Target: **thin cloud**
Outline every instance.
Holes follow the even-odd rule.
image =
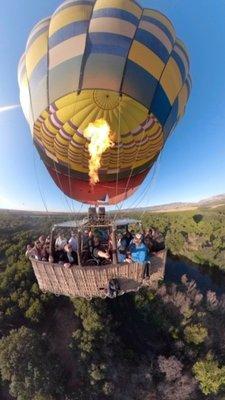
[[[10,111],[15,109],[20,108],[20,105],[18,104],[14,104],[16,105],[12,105],[0,106],[0,113],[2,113]]]

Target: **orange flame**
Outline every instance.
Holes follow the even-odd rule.
[[[99,182],[99,177],[98,172],[101,166],[101,159],[104,152],[108,149],[114,145],[114,144],[110,138],[110,127],[108,123],[103,119],[97,119],[94,123],[90,123],[84,131],[84,137],[91,141],[88,146],[90,156],[89,165],[89,169],[90,185],[94,185]]]

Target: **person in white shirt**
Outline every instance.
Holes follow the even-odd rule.
[[[60,248],[58,249],[63,250],[65,245],[67,244],[67,240],[64,236],[63,234],[58,234],[58,235],[55,242],[55,247]]]
[[[72,250],[76,252],[78,251],[78,240],[77,235],[73,232],[71,232],[71,237],[68,242],[72,247]]]
[[[35,258],[36,252],[34,248],[35,247],[29,244],[27,246],[25,255],[27,259],[28,258],[31,257],[31,258]]]

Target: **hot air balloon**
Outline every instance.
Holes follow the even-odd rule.
[[[190,92],[191,85],[188,56],[184,44],[177,38],[172,23],[160,12],[150,9],[144,9],[134,0],[68,0],[63,3],[50,18],[43,20],[36,25],[29,36],[25,52],[20,61],[18,72],[21,104],[32,133],[35,146],[54,181],[66,195],[81,202],[94,204],[98,201],[107,199],[110,204],[115,204],[127,198],[137,189],[151,169],[171,132],[183,115]],[[101,120],[106,121],[112,134],[112,145],[101,154],[97,175],[94,185],[90,185],[90,153],[88,147],[91,139],[84,133],[89,124]]]
[[[25,51],[19,63],[18,72],[21,104],[33,136],[33,140],[42,160],[56,184],[67,196],[84,203],[95,205],[105,201],[109,204],[116,204],[125,200],[139,187],[153,166],[171,133],[184,113],[191,89],[191,80],[189,72],[189,60],[185,46],[177,37],[172,23],[159,11],[143,8],[134,0],[65,0],[52,16],[39,22],[30,33]],[[122,226],[127,229],[130,223],[139,222],[130,220],[120,221],[110,221],[106,219],[103,210],[96,214],[96,210],[92,209],[88,220],[82,223],[76,222],[54,225],[53,230],[73,227],[78,232],[78,264],[68,269],[59,264],[32,259],[32,264],[41,290],[60,294],[90,298],[107,296],[107,287],[112,280],[119,280],[120,294],[139,289],[146,282],[143,275],[143,265],[137,262],[118,263],[116,239],[116,230]],[[83,230],[103,227],[111,237],[112,251],[112,262],[108,265],[100,265],[98,260],[82,261],[82,250]],[[167,252],[163,250],[150,259],[152,271],[147,286],[163,277]]]

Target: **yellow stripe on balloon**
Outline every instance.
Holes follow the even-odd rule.
[[[49,66],[50,70],[54,68],[60,64],[68,60],[70,60],[74,57],[81,55],[84,51],[85,50],[86,38],[86,34],[82,34],[73,37],[62,42],[56,46],[49,50]]]
[[[164,25],[166,26],[166,27],[170,32],[173,38],[175,39],[175,32],[174,28],[172,24],[164,15],[160,13],[155,10],[149,9],[144,9],[143,15],[151,17],[159,21]]]
[[[96,18],[91,21],[89,30],[91,33],[96,32],[100,32],[118,34],[126,37],[133,38],[134,35],[136,30],[136,26],[130,22],[117,18],[103,17],[101,18]]]
[[[49,35],[51,36],[60,29],[74,22],[89,20],[92,10],[92,6],[90,5],[77,5],[70,7],[69,7],[57,13],[52,17],[49,30]]]
[[[185,84],[182,89],[179,95],[178,100],[178,113],[179,117],[183,115],[188,98],[188,89],[186,84]]]
[[[151,50],[144,45],[135,40],[131,48],[129,55],[129,59],[139,65],[157,79],[159,79],[165,65],[159,57]]]
[[[165,69],[160,82],[162,87],[164,90],[171,104],[173,104],[176,98],[178,93],[182,86],[182,79],[180,71],[178,66],[174,59],[171,57],[168,62]]]
[[[140,6],[129,0],[123,0],[121,3],[121,0],[97,0],[95,5],[94,10],[98,10],[106,8],[114,8],[130,12],[138,18],[140,18],[141,14],[142,11]]]
[[[26,65],[28,78],[29,80],[31,76],[34,69],[42,58],[46,55],[47,55],[48,49],[48,36],[46,32],[45,32],[37,38],[30,47],[26,55]]]
[[[139,29],[142,29],[153,34],[156,38],[160,40],[167,49],[169,53],[170,53],[172,49],[172,45],[171,42],[168,37],[163,31],[160,27],[157,26],[153,23],[143,20],[142,20],[139,26]]]

